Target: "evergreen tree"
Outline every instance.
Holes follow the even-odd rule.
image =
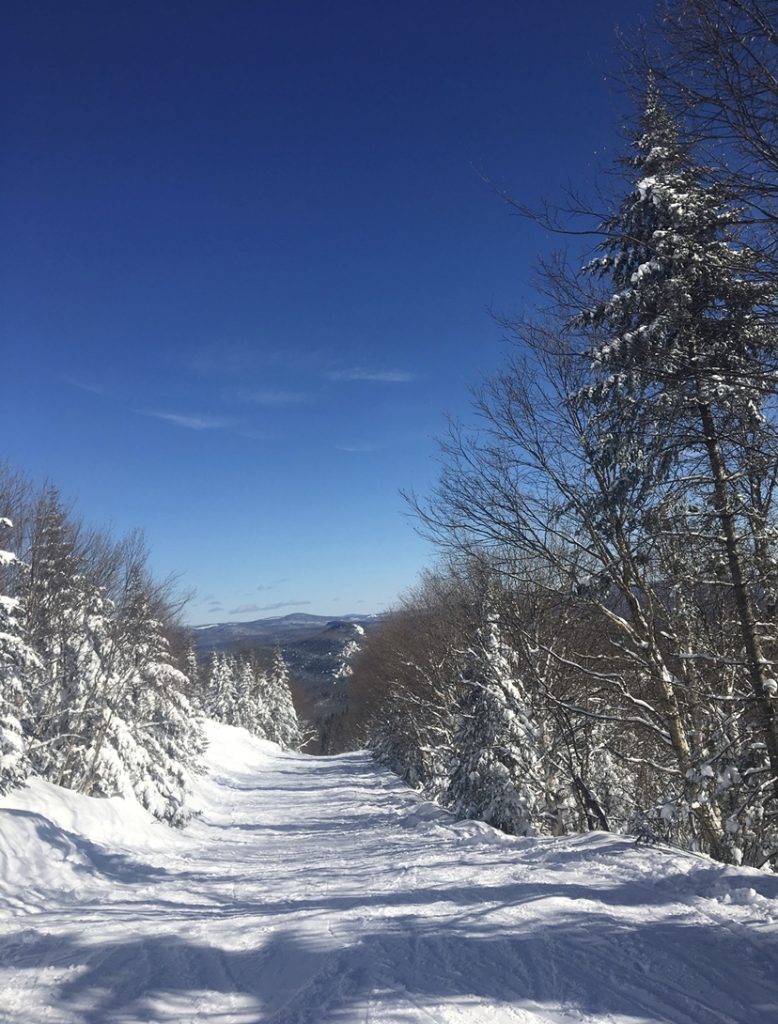
[[[461,703],[459,724],[454,736],[454,762],[444,800],[459,816],[482,820],[512,834],[528,835],[534,833],[544,812],[543,783],[544,772],[540,752],[541,732],[531,715],[522,685],[516,674],[516,656],[503,641],[497,616],[490,612],[478,634],[470,659],[470,668]]]
[[[153,584],[145,570],[145,551],[136,536],[118,546],[101,534],[86,532],[65,507],[56,489],[49,486],[35,498],[11,476],[0,494],[0,508],[21,512],[16,544],[26,550],[26,565],[9,552],[0,552],[0,790],[19,783],[28,771],[91,796],[121,795],[137,799],[157,816],[174,824],[184,824],[192,814],[189,802],[191,772],[196,770],[205,744],[198,713],[185,697],[190,681],[175,667],[168,640],[170,619],[162,587]],[[0,527],[10,529],[10,518],[2,517]]]
[[[245,658],[237,664],[237,676],[235,714],[232,724],[238,725],[261,737],[265,737],[266,717],[266,712],[263,695],[264,691],[264,675],[252,658]]]
[[[209,715],[218,721],[228,724],[234,724],[236,701],[236,668],[234,660],[226,655],[215,653],[211,657],[209,668],[209,690],[207,702],[207,710]]]
[[[139,565],[130,566],[123,602],[117,613],[115,630],[117,643],[115,675],[120,684],[109,689],[112,700],[105,710],[102,733],[91,749],[90,790],[103,792],[131,790],[139,801],[156,816],[176,825],[186,824],[192,813],[190,805],[190,773],[195,770],[205,745],[200,718],[185,695],[190,680],[172,664],[168,643],[150,597],[150,584]]]
[[[39,668],[32,678],[30,687],[31,757],[34,770],[57,784],[80,789],[88,763],[88,751],[102,718],[101,701],[104,695],[104,659],[108,643],[108,608],[104,592],[86,575],[77,525],[70,519],[56,489],[48,488],[36,507],[31,548],[30,569],[24,580],[25,625],[29,640],[39,658]]]
[[[0,794],[22,783],[30,770],[21,720],[30,717],[27,705],[28,687],[27,675],[38,668],[38,661],[33,651],[25,641],[19,617],[19,600],[4,593],[0,593]],[[11,552],[0,550],[0,572],[5,576],[21,567],[18,558]],[[0,521],[0,528],[4,532],[12,527],[11,521],[3,517]]]
[[[198,659],[196,646],[193,640],[190,639],[186,649],[185,666],[185,672],[188,682],[188,693],[194,704],[199,704],[201,689],[201,667]]]
[[[301,732],[291,693],[288,670],[279,647],[275,649],[271,670],[267,677],[265,697],[266,719],[266,738],[275,742],[285,749],[297,749],[301,741]]]
[[[119,610],[98,591],[87,594],[79,571],[67,589],[68,601],[59,604],[61,643],[48,647],[38,682],[37,705],[31,715],[35,739],[32,747],[35,770],[55,782],[94,796],[121,795],[137,799],[156,816],[179,825],[188,821],[189,774],[203,748],[201,728],[181,690],[187,686],[186,678],[170,664],[160,623],[153,618],[141,569],[133,565]],[[49,576],[43,571],[49,561],[38,558],[38,584],[47,596]],[[43,600],[38,605],[39,614],[47,606]]]
[[[778,337],[774,317],[774,284],[762,275],[759,257],[735,236],[739,214],[720,185],[708,183],[679,138],[679,130],[651,82],[633,164],[636,185],[604,228],[603,254],[588,269],[606,281],[612,293],[587,308],[574,322],[590,336],[595,382],[580,395],[592,412],[595,440],[594,465],[613,472],[614,487],[631,486],[636,476],[642,478],[643,500],[635,509],[627,540],[633,549],[640,543],[677,585],[672,620],[693,650],[705,633],[698,588],[726,585],[744,661],[741,677],[750,692],[746,695],[734,679],[734,697],[740,696],[741,724],[733,726],[732,705],[725,712],[688,709],[686,734],[674,738],[693,788],[691,803],[715,805],[717,794],[731,786],[733,752],[752,778],[772,775],[773,800],[778,799],[778,696],[767,648],[776,641],[764,610],[776,588],[774,508],[776,438],[768,413]],[[731,838],[748,819],[754,792],[728,820],[723,842],[737,860],[743,852]],[[703,688],[686,656],[692,694]],[[722,667],[732,663],[734,651],[723,652]],[[718,691],[726,701],[734,698],[724,685]],[[721,727],[711,734],[711,717],[718,717]]]
[[[352,661],[360,651],[362,649],[360,641],[364,634],[364,628],[354,623],[353,629],[357,636],[346,641],[340,655],[340,663],[333,676],[333,681],[345,680],[349,679],[353,674]]]

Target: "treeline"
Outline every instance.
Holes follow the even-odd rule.
[[[614,171],[617,186],[604,214],[595,214],[573,194],[568,211],[521,212],[555,229],[590,234],[595,244],[582,262],[561,255],[541,267],[542,313],[505,324],[515,348],[509,364],[477,392],[475,428],[453,427],[443,446],[443,472],[432,496],[412,501],[423,526],[448,554],[447,570],[431,577],[354,663],[357,726],[380,758],[454,810],[520,833],[589,828],[630,829],[737,863],[778,865],[778,702],[776,620],[778,601],[778,420],[775,413],[778,372],[778,4],[758,0],[681,0],[661,6],[657,47],[632,54],[631,74],[641,80],[642,112],[625,158]]]
[[[632,734],[614,728],[613,706],[575,666],[558,661],[540,645],[550,630],[580,639],[593,627],[585,618],[586,606],[565,606],[538,581],[535,586],[513,585],[500,566],[470,557],[428,573],[378,631],[370,634],[363,652],[355,659],[348,724],[353,744],[366,743],[382,762],[460,816],[480,819],[513,834],[559,834],[596,828],[625,830],[642,824],[636,808],[656,806],[660,798],[654,774],[630,769],[635,751]]]
[[[268,666],[258,652],[231,655],[215,653],[209,659],[205,670],[208,678],[206,708],[209,716],[226,724],[242,727],[258,736],[290,749],[299,749],[304,743],[304,729],[298,718],[289,683],[289,673],[279,648],[276,649]]]
[[[4,467],[0,477],[0,792],[21,784],[30,773],[88,795],[133,797],[160,819],[181,827],[192,817],[191,782],[205,748],[204,714],[247,727],[259,735],[293,747],[298,741],[298,730],[284,663],[279,654],[267,672],[254,661],[235,662],[216,659],[212,665],[199,665],[189,633],[177,621],[180,608],[172,581],[157,582],[149,571],[147,550],[138,532],[118,542],[106,533],[87,528],[52,486],[36,489],[24,476]]]

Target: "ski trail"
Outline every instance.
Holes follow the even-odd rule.
[[[544,840],[510,839],[479,823],[458,823],[411,792],[362,752],[324,759],[282,753],[236,729],[213,726],[209,773],[198,782],[203,817],[183,833],[173,832],[119,801],[92,801],[40,784],[0,800],[0,1020],[9,1024],[139,1024],[143,1022],[230,1024],[431,1024],[606,1022],[610,1024],[745,1024],[778,1022],[778,878],[673,852],[638,849],[626,839],[603,834]]]

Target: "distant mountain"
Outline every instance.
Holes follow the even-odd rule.
[[[235,651],[254,646],[271,647],[279,644],[283,650],[310,640],[316,640],[332,634],[342,634],[348,641],[360,633],[354,626],[368,629],[381,622],[384,615],[348,614],[335,618],[302,613],[294,613],[279,617],[264,618],[248,622],[229,622],[197,626],[192,629],[198,652],[204,654],[216,651]]]
[[[384,614],[370,615],[349,614],[336,618],[300,613],[294,613],[282,617],[266,618],[248,622],[230,622],[194,627],[192,632],[201,658],[213,652],[231,653],[261,648],[268,649],[279,645],[293,679],[304,693],[309,705],[305,715],[319,730],[321,746],[306,748],[312,753],[330,753],[327,724],[344,712],[347,704],[350,661],[363,645],[366,633],[380,625],[384,618]]]

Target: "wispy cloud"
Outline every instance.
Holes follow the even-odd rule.
[[[335,449],[342,452],[359,454],[376,452],[380,450],[379,446],[372,444],[345,444],[343,445],[336,445]]]
[[[272,590],[278,586],[287,582],[288,582],[288,578],[279,578],[281,579],[274,580],[266,584],[261,584],[256,587],[257,592],[264,592]]]
[[[235,421],[229,418],[218,416],[180,414],[178,413],[152,410],[135,410],[141,415],[161,420],[182,428],[196,431],[225,429],[235,426]]]
[[[85,392],[103,397],[108,394],[107,390],[101,385],[93,381],[87,380],[71,375],[63,375],[65,382],[74,387]]]
[[[229,401],[233,401],[246,404],[265,406],[276,406],[299,405],[305,403],[310,399],[305,393],[280,389],[237,389],[225,392],[225,398]]]
[[[250,428],[242,427],[238,428],[234,429],[235,435],[250,440],[262,441],[277,440],[279,435],[274,432],[255,430]]]
[[[261,361],[259,354],[254,348],[228,348],[221,345],[212,349],[196,352],[188,362],[188,368],[201,376],[210,377],[217,375],[231,376],[240,375],[253,371],[260,365]]]
[[[204,377],[241,378],[266,368],[278,368],[317,373],[333,361],[332,353],[323,348],[292,349],[287,346],[272,347],[260,341],[250,344],[218,344],[202,349],[187,359],[184,365],[186,369]]]
[[[309,606],[312,601],[304,600],[290,600],[263,605],[251,604],[241,605],[229,610],[229,615],[273,611],[280,610],[285,608]]]
[[[326,377],[333,381],[354,381],[396,383],[407,383],[416,380],[418,375],[412,372],[396,369],[369,369],[357,366],[328,372]]]

